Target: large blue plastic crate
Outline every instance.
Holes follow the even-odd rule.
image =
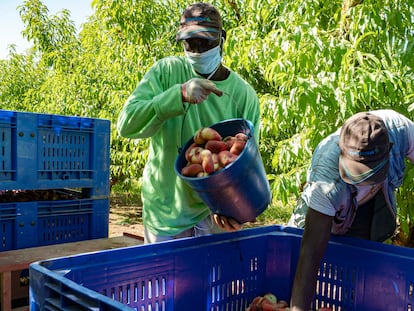
[[[108,234],[109,208],[109,199],[75,199],[71,200],[41,201],[0,203],[0,252],[10,250],[72,242],[100,238],[106,238]]]
[[[256,296],[271,292],[281,299],[289,300],[298,257],[302,230],[289,230],[275,225],[232,233],[124,248],[42,261],[30,265],[30,310],[151,310],[181,311],[186,310],[232,310],[243,311]],[[325,254],[318,279],[318,290],[313,307],[330,306],[336,311],[355,310],[361,311],[412,310],[413,301],[414,259],[414,250],[406,248],[352,239],[332,238]]]
[[[109,179],[110,121],[108,120],[79,117],[0,110],[0,190],[70,188],[91,188],[91,194],[96,198],[109,196]]]

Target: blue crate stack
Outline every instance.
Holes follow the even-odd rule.
[[[107,237],[108,233],[109,210],[110,120],[68,116],[0,110],[0,251],[11,250]],[[6,201],[4,194],[11,191],[30,192],[41,191],[45,192],[52,191],[62,195],[55,199],[39,200],[25,202],[19,201]]]

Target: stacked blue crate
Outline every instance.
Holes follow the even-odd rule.
[[[0,251],[100,238],[108,237],[109,199],[109,174],[110,122],[107,120],[79,117],[0,110],[0,195],[12,191],[35,191],[59,189],[64,195],[54,200],[39,200],[27,202],[0,200]]]

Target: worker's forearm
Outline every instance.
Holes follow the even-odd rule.
[[[291,301],[291,311],[306,311],[310,310],[311,304],[315,293],[318,268],[319,268],[320,259],[313,256],[313,262],[307,254],[306,249],[302,249],[302,255],[299,260],[297,269],[292,290]]]
[[[306,218],[306,222],[301,244],[300,254],[292,290],[291,301],[291,311],[307,311],[310,309],[316,289],[317,276],[319,268],[329,240],[332,220],[332,217],[322,214],[311,209],[309,209]]]

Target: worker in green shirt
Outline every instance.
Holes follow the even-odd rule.
[[[236,73],[222,64],[223,45],[227,36],[222,26],[222,19],[216,8],[206,3],[197,3],[186,7],[181,17],[177,40],[183,43],[185,56],[170,56],[156,62],[143,78],[127,100],[119,115],[117,126],[120,136],[137,139],[150,137],[149,156],[142,175],[142,192],[144,235],[145,244],[192,236],[197,236],[241,229],[242,225],[233,219],[217,214],[211,215],[210,211],[197,194],[174,172],[174,164],[178,154],[178,148],[183,146],[195,133],[200,127],[207,127],[224,120],[235,118],[243,118],[251,121],[255,127],[254,134],[257,141],[259,137],[259,124],[260,110],[258,98],[253,88]]]

